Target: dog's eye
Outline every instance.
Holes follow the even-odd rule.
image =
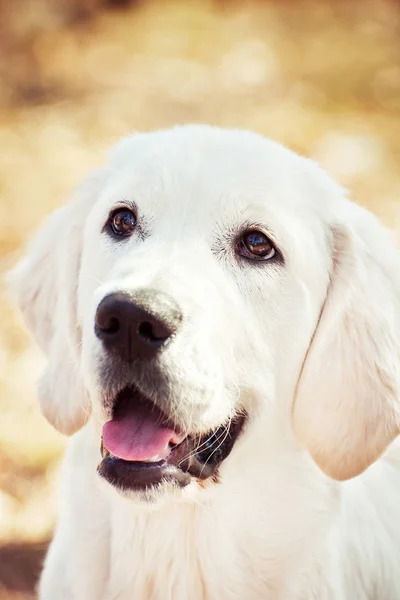
[[[262,231],[255,230],[248,231],[241,237],[239,247],[239,254],[247,258],[255,260],[269,260],[275,257],[276,253],[276,248],[268,237]]]
[[[111,213],[109,219],[109,227],[111,231],[114,235],[119,236],[125,237],[131,235],[134,230],[136,226],[137,220],[135,215],[130,209],[124,208],[120,208]]]

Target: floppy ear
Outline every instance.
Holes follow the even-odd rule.
[[[27,255],[17,266],[12,274],[12,284],[15,289],[19,306],[23,314],[26,325],[36,341],[47,357],[47,368],[39,383],[38,392],[41,409],[44,415],[53,426],[62,433],[69,435],[78,430],[87,420],[90,408],[81,377],[79,367],[81,334],[76,317],[76,299],[85,219],[96,194],[101,173],[96,173],[88,179],[70,204],[61,208],[51,215],[39,231],[28,249]]]
[[[293,425],[297,437],[306,447],[320,468],[328,475],[337,480],[344,480],[360,474],[378,458],[400,431],[400,256],[389,233],[370,213],[348,202],[346,222],[332,228],[332,245],[333,255],[331,281],[326,299],[300,375],[293,410]]]

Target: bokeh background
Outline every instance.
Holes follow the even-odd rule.
[[[0,0],[0,268],[5,271],[10,267],[43,217],[67,198],[70,191],[88,169],[100,163],[109,144],[128,131],[159,128],[182,122],[200,122],[255,129],[315,158],[343,184],[351,189],[355,198],[378,214],[387,224],[400,231],[400,2],[393,0],[227,0],[174,2],[169,0]],[[35,383],[43,360],[30,342],[3,288],[0,305],[0,600],[31,600],[36,576],[54,524],[57,504],[57,470],[65,440],[51,429],[40,415],[35,402]]]

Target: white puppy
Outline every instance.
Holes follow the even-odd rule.
[[[390,235],[372,215],[350,202],[339,188],[312,162],[256,134],[201,126],[190,126],[128,137],[112,151],[107,165],[91,176],[72,202],[49,218],[16,271],[18,298],[29,329],[49,360],[38,391],[43,414],[61,432],[72,435],[65,463],[65,483],[60,519],[39,586],[41,600],[400,600],[400,466],[395,442],[381,458],[400,428],[400,259]]]

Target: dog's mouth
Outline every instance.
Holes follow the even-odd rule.
[[[101,450],[103,459],[98,468],[99,474],[110,483],[118,488],[134,490],[147,490],[161,484],[172,483],[182,488],[188,485],[193,479],[204,480],[217,475],[219,466],[227,458],[244,426],[246,418],[244,413],[238,414],[223,425],[205,435],[186,435],[157,407],[137,390],[129,387],[119,393],[115,402],[112,417],[103,427]]]

